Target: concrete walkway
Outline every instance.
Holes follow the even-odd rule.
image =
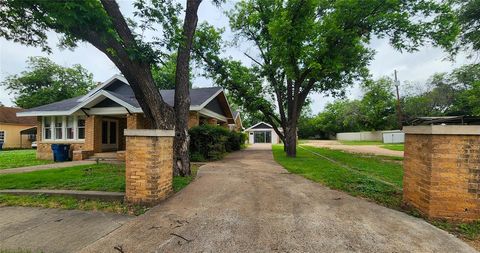
[[[404,151],[398,151],[382,148],[378,145],[346,145],[334,140],[309,140],[302,145],[327,148],[336,150],[340,150],[352,153],[370,154],[379,155],[391,156],[404,157]]]
[[[3,174],[9,174],[24,173],[28,172],[46,170],[59,168],[63,168],[81,165],[95,164],[97,162],[95,161],[87,161],[83,160],[85,161],[73,161],[57,163],[33,166],[22,167],[7,169],[0,170],[0,175]]]
[[[92,243],[113,231],[133,217],[122,215],[98,212],[89,212],[74,210],[44,209],[40,208],[16,207],[0,207],[0,251],[5,250],[5,252],[16,252],[20,249],[25,250],[20,252],[40,252],[51,253],[59,252],[63,253],[68,252],[75,252]]]
[[[274,161],[269,146],[254,145],[245,150],[231,154],[221,161],[207,164],[201,168],[197,179],[183,190],[156,207],[81,251],[84,252],[125,252],[376,252],[477,252],[462,241],[422,220],[337,191],[332,190],[296,175],[290,174]]]

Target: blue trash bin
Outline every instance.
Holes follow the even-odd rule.
[[[70,145],[68,144],[52,144],[51,147],[53,154],[55,163],[56,162],[61,162],[68,161],[69,159],[69,151]]]
[[[4,149],[3,148],[3,142],[0,142],[0,150]]]

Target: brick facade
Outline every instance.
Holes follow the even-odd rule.
[[[191,111],[189,112],[189,116],[188,127],[191,128],[197,126],[200,124],[199,113],[195,111]]]
[[[133,113],[135,114],[131,114],[127,115],[127,128],[125,129],[149,129],[150,127],[146,119],[143,114],[137,113]]]
[[[102,145],[101,141],[102,123],[102,116],[99,116],[93,115],[88,117],[87,116],[85,123],[85,149],[83,150],[91,151],[94,153],[98,153],[102,151],[101,147]]]
[[[436,133],[426,134],[412,132],[406,129],[403,188],[403,198],[405,202],[413,206],[430,218],[444,218],[452,220],[477,220],[480,216],[480,135],[461,134]],[[447,127],[460,127],[458,126],[444,126]],[[431,126],[435,127],[444,127],[442,126]]]
[[[166,198],[172,193],[173,163],[173,141],[174,131],[156,130],[125,130],[126,140],[126,191],[125,200],[130,203],[153,205]]]

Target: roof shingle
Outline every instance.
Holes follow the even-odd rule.
[[[32,125],[32,126],[36,125],[36,117],[17,117],[16,114],[18,112],[24,111],[24,109],[11,107],[0,107],[0,123],[12,124],[23,125]]]

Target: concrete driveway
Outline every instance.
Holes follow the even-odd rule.
[[[254,145],[243,151],[233,153],[220,162],[211,163],[201,168],[197,179],[182,191],[140,217],[131,221],[83,250],[83,252],[331,252],[477,252],[464,242],[422,220],[328,188],[287,172],[274,161],[269,146],[260,146]]]
[[[14,250],[26,250],[21,252],[43,252],[47,253],[56,252],[75,252],[90,244],[113,231],[132,218],[128,216],[98,212],[89,212],[73,210],[45,209],[39,208],[17,207],[0,207],[0,252],[18,252]]]

